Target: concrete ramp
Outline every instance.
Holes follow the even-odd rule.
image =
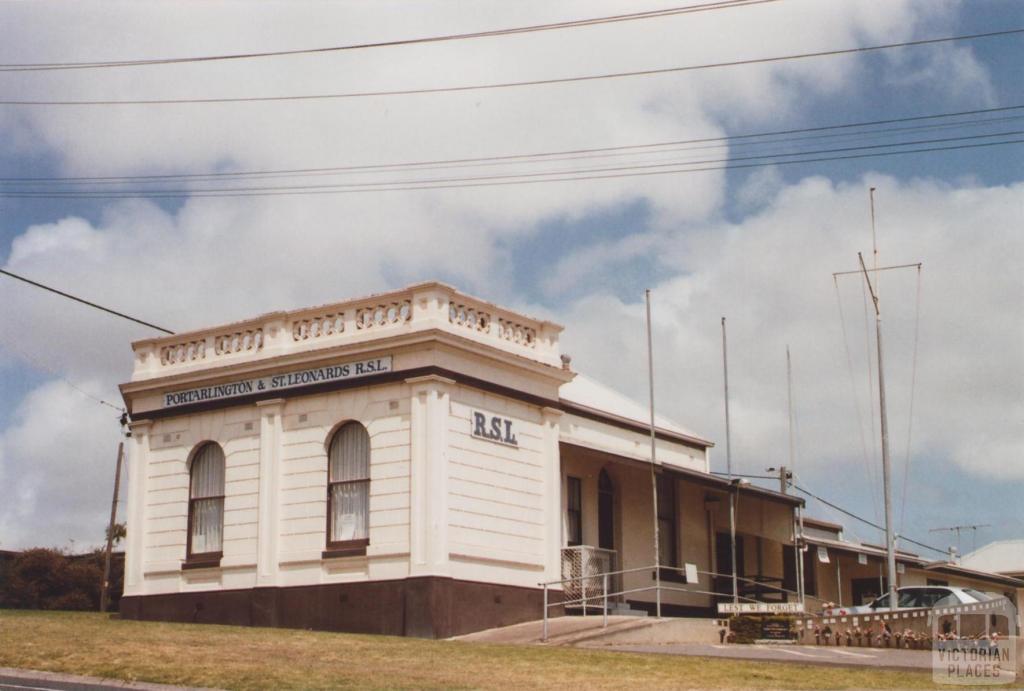
[[[627,644],[715,643],[719,643],[718,628],[713,619],[668,618],[658,619],[653,617],[613,616],[609,615],[607,629],[603,625],[603,616],[565,616],[550,619],[547,645],[570,646],[574,645],[597,646]],[[544,623],[540,620],[458,636],[453,640],[513,644],[540,644]]]
[[[690,618],[648,618],[629,628],[601,633],[595,632],[595,635],[580,638],[574,643],[591,647],[626,644],[633,645],[660,645],[690,643],[699,643],[716,644],[720,642],[719,627],[714,619]]]

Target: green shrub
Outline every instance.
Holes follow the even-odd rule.
[[[0,582],[0,607],[25,609],[64,610],[97,610],[99,605],[104,559],[104,551],[98,550],[84,555],[70,556],[56,549],[37,548],[24,551],[6,565],[4,577]],[[123,578],[123,557],[112,560],[111,587],[111,610],[115,610],[121,594]]]

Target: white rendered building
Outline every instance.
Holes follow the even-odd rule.
[[[606,571],[650,567],[615,577],[618,590],[646,589],[655,581],[653,498],[647,409],[573,372],[559,350],[560,326],[466,296],[441,283],[426,283],[385,294],[292,312],[276,312],[234,324],[136,342],[133,379],[120,387],[132,418],[127,555],[122,615],[130,618],[268,625],[442,637],[541,617],[543,582],[557,581],[581,559]],[[659,419],[656,463],[661,579],[683,584],[685,563],[700,570],[691,592],[663,595],[665,614],[712,614],[715,594],[732,591],[717,575],[731,571],[728,543],[728,491],[738,496],[739,555],[744,594],[754,597],[795,589],[794,512],[801,500],[761,488],[732,485],[708,473],[708,440]],[[633,609],[652,609],[653,590],[622,597]]]

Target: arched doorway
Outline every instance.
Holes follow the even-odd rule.
[[[615,549],[614,530],[614,486],[610,477],[606,470],[601,469],[598,480],[598,548],[611,550]]]

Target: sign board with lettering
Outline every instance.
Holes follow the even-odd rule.
[[[391,355],[336,365],[332,365],[263,377],[213,385],[181,391],[165,393],[163,397],[163,408],[171,408],[190,404],[228,399],[255,394],[278,391],[314,384],[347,380],[392,371],[392,358]]]
[[[514,433],[513,423],[512,419],[474,410],[470,416],[471,434],[474,437],[518,448],[518,442]]]
[[[803,603],[796,602],[790,603],[772,603],[757,602],[753,603],[718,603],[717,607],[719,614],[781,614],[800,613],[804,612],[804,607]]]
[[[776,641],[784,641],[793,639],[790,621],[785,619],[765,619],[761,625],[761,640]]]

